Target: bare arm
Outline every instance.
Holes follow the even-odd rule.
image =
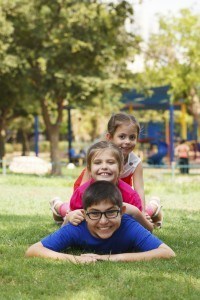
[[[123,201],[123,205],[126,206],[126,213],[133,217],[134,219],[140,223],[143,227],[152,232],[154,227],[153,225],[140,210],[136,207],[128,203],[124,203]]]
[[[124,262],[141,261],[149,261],[153,259],[169,259],[176,256],[173,250],[165,244],[163,242],[158,248],[153,250],[137,253],[129,253],[115,254],[107,255],[87,254],[83,254],[82,256],[88,256],[96,258],[98,260],[103,260],[116,261],[116,262],[120,261]]]
[[[143,211],[145,208],[145,199],[144,186],[143,175],[143,171],[142,162],[140,162],[135,170],[133,174],[133,185],[135,190],[136,190],[140,197],[142,201],[143,207]]]
[[[79,224],[85,219],[84,214],[84,210],[82,209],[76,209],[78,210],[71,211],[67,214],[66,215],[64,219],[64,221],[62,225],[63,226],[69,222],[74,225],[77,226]]]
[[[86,263],[95,262],[97,259],[93,257],[76,256],[68,254],[63,253],[59,253],[49,249],[43,246],[41,242],[38,242],[29,247],[25,254],[26,257],[36,257],[49,258],[59,260],[63,260],[68,261],[74,263]]]

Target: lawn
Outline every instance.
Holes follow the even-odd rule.
[[[0,267],[1,283],[0,299],[70,299],[74,300],[125,299],[200,299],[199,260],[200,238],[199,222],[200,196],[200,176],[188,175],[184,176],[178,175],[171,177],[171,175],[152,170],[145,170],[145,187],[147,198],[151,195],[157,195],[161,197],[164,210],[164,225],[162,229],[154,232],[157,236],[170,245],[177,255],[175,259],[146,262],[126,263],[98,262],[91,265],[74,265],[70,263],[37,258],[25,258],[24,254],[27,247],[58,228],[53,222],[48,202],[53,196],[57,195],[64,199],[69,199],[72,189],[72,184],[76,174],[63,178],[42,177],[18,175],[0,175],[0,181],[1,199],[0,203],[1,217],[1,237],[0,250],[1,262]]]

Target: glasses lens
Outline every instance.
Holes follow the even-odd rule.
[[[109,210],[111,211],[107,211],[105,212],[105,216],[109,219],[116,218],[118,216],[119,210]]]
[[[91,213],[87,213],[88,217],[93,220],[97,220],[101,218],[101,212],[89,212]]]

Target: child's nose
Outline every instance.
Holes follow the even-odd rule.
[[[126,143],[130,143],[130,139],[127,137],[125,141]]]
[[[104,224],[108,222],[108,220],[104,214],[101,216],[101,219],[99,221],[100,224]]]
[[[105,169],[107,168],[107,163],[105,162],[102,163],[102,168]]]

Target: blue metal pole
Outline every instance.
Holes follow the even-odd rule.
[[[170,162],[172,163],[174,160],[174,108],[173,104],[170,104],[169,108],[170,116],[169,124],[170,132],[170,146],[169,144],[170,148]]]
[[[72,140],[72,133],[71,118],[71,111],[72,107],[68,106],[67,108],[68,114],[68,150],[69,160],[69,164],[72,160],[71,156]]]
[[[39,126],[38,117],[39,116],[35,115],[34,120],[34,145],[35,155],[38,156],[39,152],[39,144],[38,146],[39,138],[39,128],[38,130]]]

